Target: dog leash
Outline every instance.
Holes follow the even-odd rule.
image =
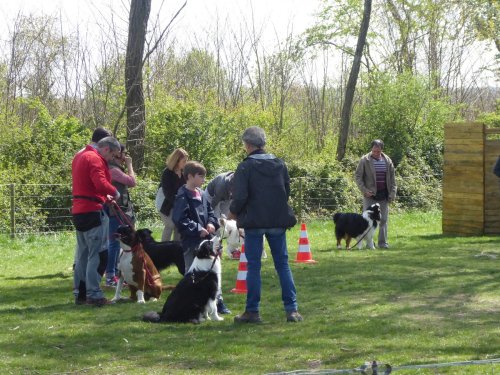
[[[144,256],[145,253],[143,249],[143,253],[139,255],[143,263],[143,267],[146,273],[146,282],[148,286],[154,286],[154,278],[150,271],[148,267],[146,267],[146,260]],[[135,244],[130,250],[125,250],[123,249],[124,252],[130,252],[134,253],[135,252],[143,245],[139,243]]]
[[[216,251],[216,254],[210,268],[205,275],[205,276],[198,280],[195,279],[195,274],[194,270],[191,274],[191,277],[193,284],[196,284],[202,281],[207,277],[208,277],[209,273],[213,268],[216,262],[218,257],[220,256],[219,251]],[[221,245],[222,243],[222,236],[221,238]]]
[[[348,248],[347,250],[350,250],[357,246],[363,239],[369,231],[373,226],[373,225],[374,224],[370,225],[364,233],[362,237],[360,238],[356,244]]]
[[[118,219],[119,223],[122,225],[129,225],[134,230],[134,226],[131,220],[123,211],[113,198],[107,201],[107,203],[110,207],[110,209],[113,213]]]

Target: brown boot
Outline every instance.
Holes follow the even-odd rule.
[[[245,311],[244,313],[235,317],[234,320],[235,323],[262,323],[262,321],[259,312],[253,312]]]

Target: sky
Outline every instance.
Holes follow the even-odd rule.
[[[272,43],[276,41],[276,35],[282,36],[293,30],[293,34],[298,34],[314,23],[314,14],[319,8],[321,0],[187,0],[187,4],[176,21],[173,25],[172,34],[179,40],[190,37],[194,34],[202,34],[213,29],[214,22],[217,18],[222,22],[227,22],[238,25],[244,17],[248,19],[253,12],[256,27],[264,27],[264,42]],[[61,15],[64,22],[64,28],[70,31],[78,25],[80,27],[88,25],[90,29],[94,27],[93,23],[109,18],[112,10],[117,17],[117,22],[126,25],[129,7],[129,0],[17,0],[13,1],[3,1],[0,13],[4,26],[12,23],[18,13],[40,15]],[[162,26],[166,25],[176,11],[181,7],[185,0],[152,0],[152,7],[150,15],[150,22],[154,22],[158,17]]]

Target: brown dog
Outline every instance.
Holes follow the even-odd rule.
[[[144,250],[135,230],[127,225],[118,227],[116,234],[120,241],[122,249],[119,260],[118,267],[120,271],[120,278],[117,284],[115,295],[112,301],[117,301],[121,299],[121,291],[125,280],[131,291],[131,299],[135,300],[139,303],[145,303],[145,300],[151,299],[155,301],[160,298],[163,289],[160,274],[149,256]]]

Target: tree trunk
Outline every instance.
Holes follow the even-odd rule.
[[[355,53],[351,70],[346,88],[345,97],[342,109],[341,118],[341,126],[337,150],[337,160],[340,161],[344,158],[345,154],[350,123],[353,99],[360,68],[363,50],[366,42],[366,38],[370,20],[372,1],[370,0],[364,0],[364,10]]]
[[[131,0],[129,19],[129,24],[128,41],[126,55],[125,80],[126,96],[127,132],[127,149],[132,157],[134,170],[139,171],[142,169],[144,161],[145,114],[145,105],[144,100],[142,71],[143,65],[143,58],[147,25],[151,7],[151,0]]]

